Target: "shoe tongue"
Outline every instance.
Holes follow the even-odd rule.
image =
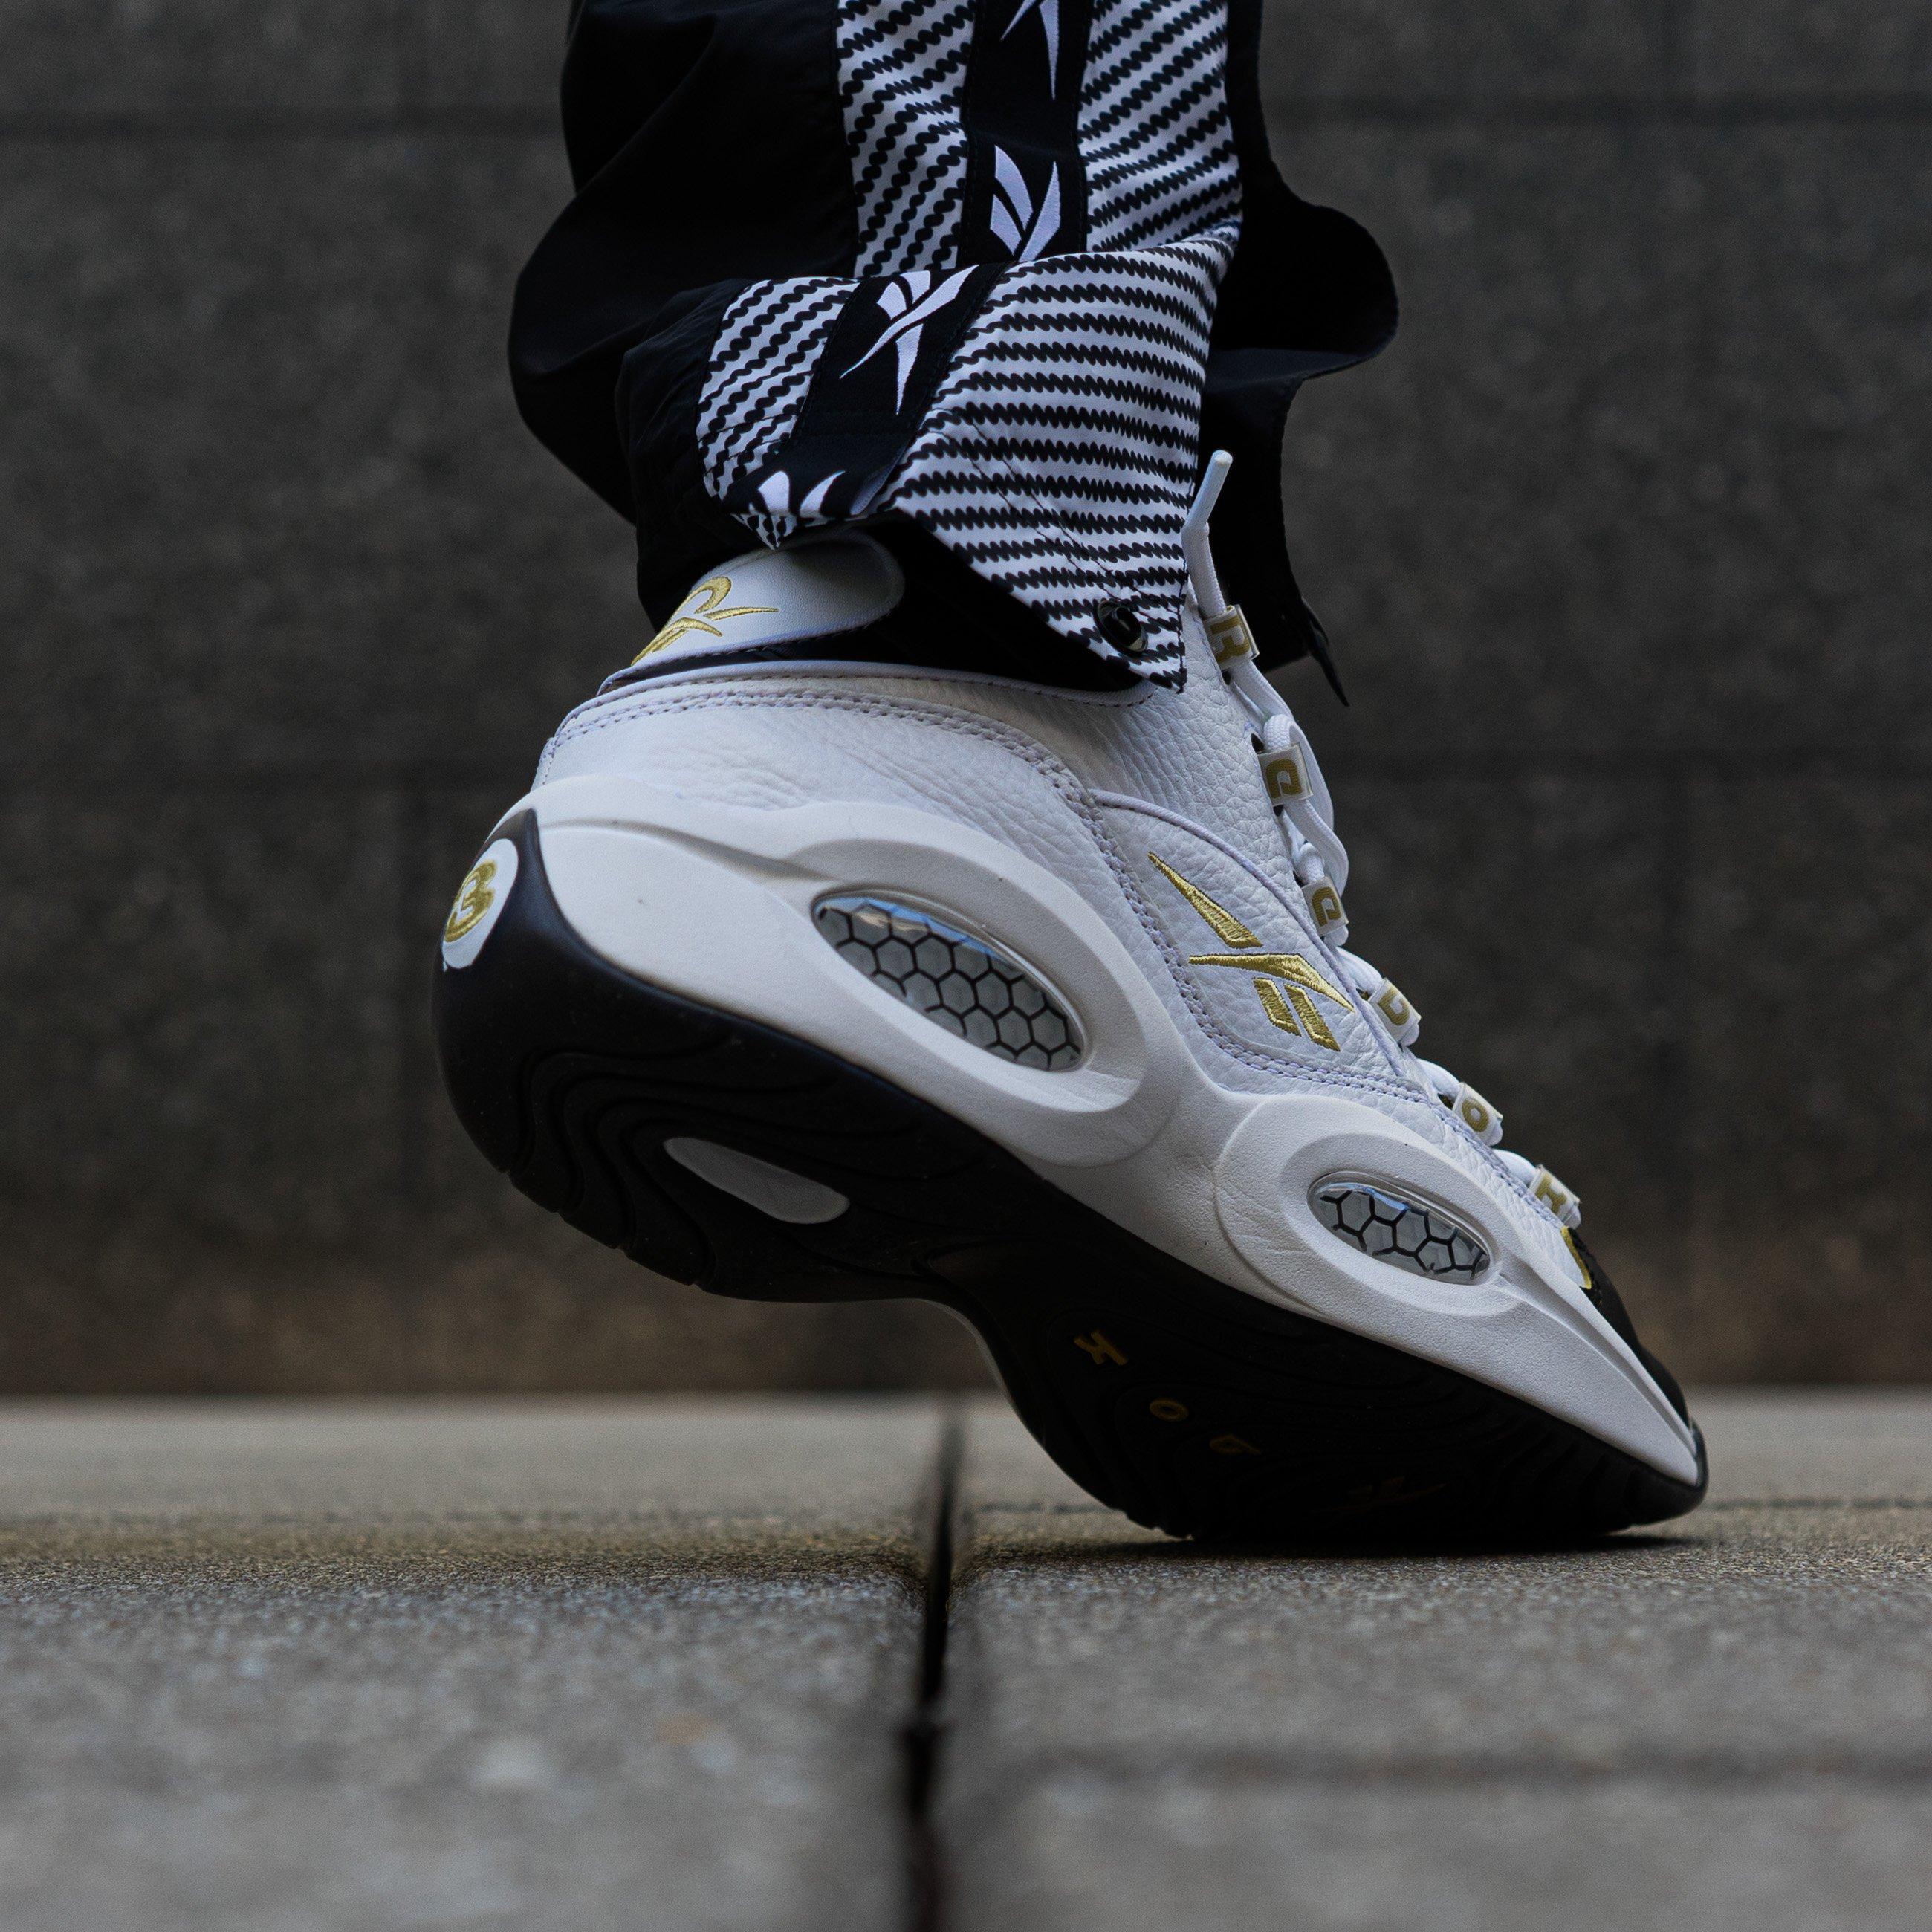
[[[894,608],[904,593],[904,578],[896,560],[879,542],[862,533],[849,532],[805,540],[779,551],[758,550],[733,559],[695,586],[634,662],[658,671],[672,662],[714,657],[852,632],[879,620]]]

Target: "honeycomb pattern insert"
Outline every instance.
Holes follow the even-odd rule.
[[[818,931],[841,956],[869,978],[946,1030],[1000,1058],[1022,1066],[1056,1071],[1072,1068],[1082,1058],[1082,1044],[1076,1021],[1043,986],[1012,957],[924,910],[879,898],[850,894],[819,902],[812,914]]]
[[[1491,1258],[1482,1244],[1439,1210],[1412,1203],[1382,1190],[1359,1183],[1336,1183],[1318,1186],[1312,1197],[1316,1212],[1324,1226],[1359,1251],[1408,1272],[1438,1281],[1473,1282],[1488,1270]]]

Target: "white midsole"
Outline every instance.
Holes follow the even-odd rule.
[[[587,776],[543,785],[519,805],[536,813],[545,871],[561,911],[592,951],[650,983],[801,1038],[890,1081],[989,1136],[1055,1186],[1194,1269],[1262,1299],[1382,1342],[1522,1398],[1681,1481],[1696,1479],[1692,1432],[1588,1299],[1465,1168],[1388,1114],[1336,1094],[1236,1092],[1214,1082],[1107,922],[1073,886],[1039,863],[973,826],[910,808],[824,802],[766,810],[689,799],[629,778]],[[1054,1072],[1017,1066],[951,1035],[855,970],[818,933],[811,908],[825,893],[873,889],[944,908],[1010,948],[1075,1004],[1089,1048],[1078,1068]],[[1316,1220],[1309,1196],[1314,1182],[1338,1174],[1361,1177],[1438,1204],[1479,1234],[1496,1266],[1478,1284],[1438,1282],[1393,1268],[1341,1242]]]

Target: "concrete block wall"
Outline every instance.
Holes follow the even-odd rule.
[[[444,1117],[423,1023],[434,930],[480,830],[518,789],[554,719],[637,646],[628,531],[544,456],[516,422],[502,355],[510,280],[566,190],[553,106],[562,0],[16,0],[0,13],[0,1390],[862,1386],[974,1378],[970,1347],[936,1313],[743,1307],[652,1282],[509,1196]],[[1300,673],[1293,686],[1340,789],[1359,940],[1424,1010],[1430,1046],[1504,1108],[1510,1134],[1585,1191],[1593,1236],[1664,1346],[1699,1376],[1861,1378],[1932,1375],[1932,1246],[1922,1236],[1932,1148],[1932,1044],[1922,992],[1932,947],[1927,446],[1932,406],[1932,8],[1922,0],[1508,0],[1478,10],[1438,0],[1270,0],[1268,93],[1290,178],[1366,219],[1395,260],[1406,322],[1388,356],[1304,398],[1290,439],[1291,516],[1305,582],[1336,638],[1354,703],[1343,712]]]

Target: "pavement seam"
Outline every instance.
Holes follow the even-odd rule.
[[[914,1706],[903,1734],[905,1762],[904,1819],[908,1932],[942,1932],[946,1917],[946,1887],[943,1848],[934,1818],[934,1801],[946,1738],[944,1703],[964,1426],[962,1412],[950,1405],[944,1408],[932,1481],[925,1599],[919,1671]]]
[[[1841,1510],[1854,1510],[1920,1511],[1932,1508],[1932,1499],[1920,1497],[1782,1497],[1767,1498],[1728,1498],[1706,1502],[1700,1507],[1705,1514],[1738,1510],[1798,1509]]]

